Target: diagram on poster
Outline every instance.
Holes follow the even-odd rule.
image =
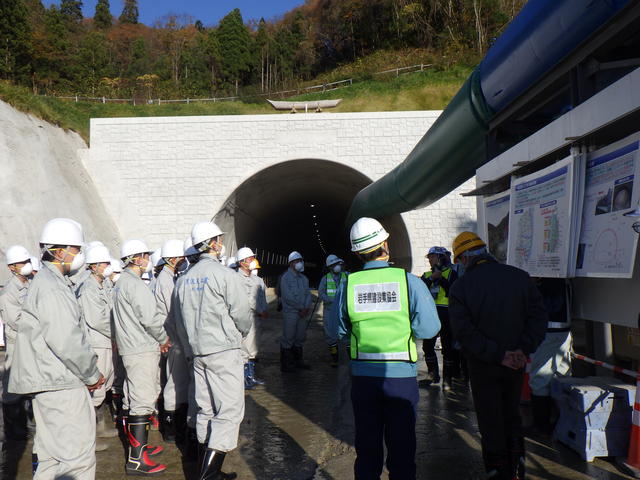
[[[589,154],[586,166],[584,203],[582,215],[582,226],[579,239],[576,268],[576,276],[612,277],[631,278],[633,270],[638,237],[630,226],[638,219],[623,215],[634,210],[639,203],[640,195],[640,163],[638,134]]]
[[[570,157],[551,166],[527,176],[512,180],[510,195],[508,254],[507,263],[526,270],[533,276],[546,277],[566,277],[570,272],[568,259],[571,251],[571,233],[574,184],[574,160]]]
[[[484,199],[487,239],[489,252],[496,257],[497,260],[503,263],[507,262],[507,254],[509,227],[509,207],[510,193],[507,191]]]

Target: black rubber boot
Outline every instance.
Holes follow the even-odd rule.
[[[196,429],[188,427],[186,429],[186,435],[184,451],[184,456],[186,461],[191,462],[199,462],[199,451],[200,445],[197,438],[197,434]]]
[[[280,355],[281,370],[283,372],[291,372],[295,370],[292,364],[292,354],[291,349],[280,348],[281,357]]]
[[[311,368],[308,364],[304,363],[303,356],[303,348],[294,346],[292,350],[295,366],[296,368],[303,369],[307,370]]]
[[[176,411],[165,411],[161,417],[162,421],[161,423],[163,438],[165,442],[172,443],[176,442]]]
[[[513,480],[525,480],[525,452],[524,439],[520,437],[509,439],[509,468],[510,478]]]
[[[177,444],[182,445],[186,444],[187,432],[187,426],[188,404],[181,404],[176,408],[174,420],[175,428],[175,440]]]
[[[19,402],[8,404],[2,404],[2,411],[4,423],[5,435],[8,440],[19,442],[25,441],[29,438],[29,434],[27,426],[27,413],[24,407],[24,403],[20,400]]]
[[[433,358],[426,359],[427,371],[428,369],[426,378],[421,380],[418,382],[420,387],[427,387],[436,384],[440,383],[440,379],[439,368],[437,357]]]
[[[129,452],[125,470],[127,475],[153,475],[161,473],[166,469],[166,465],[156,463],[151,460],[147,447],[149,428],[149,419],[147,415],[140,415],[136,416],[129,416],[127,423],[127,433],[129,441]]]
[[[221,471],[222,466],[226,453],[217,451],[209,448],[206,448],[202,459],[200,475],[197,480],[231,480],[237,478],[236,473],[225,473]]]

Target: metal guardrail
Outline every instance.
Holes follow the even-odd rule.
[[[219,102],[239,100],[243,98],[260,97],[272,97],[306,93],[327,92],[351,86],[355,83],[353,78],[349,78],[342,80],[294,89],[250,95],[204,98],[170,99],[154,99],[142,100],[133,98],[125,99],[103,97],[75,96],[54,96],[53,98],[68,100],[72,100],[76,102],[84,101],[105,103],[129,103],[135,106],[140,105],[157,105],[175,103],[181,103],[185,104],[207,102]],[[397,78],[401,75],[422,71],[433,66],[430,64],[419,64],[406,67],[402,67],[373,73],[373,75],[377,75],[394,74]]]

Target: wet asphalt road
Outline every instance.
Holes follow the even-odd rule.
[[[275,310],[275,302],[270,302],[270,319],[262,321],[259,330],[260,359],[255,372],[268,384],[246,393],[246,412],[240,435],[239,448],[227,456],[224,471],[236,471],[240,480],[347,480],[353,478],[352,468],[355,455],[353,447],[353,423],[350,401],[350,382],[346,354],[342,348],[340,367],[332,368],[328,365],[329,356],[324,342],[320,311],[316,313],[309,326],[304,355],[312,370],[283,374],[279,371],[279,343],[281,316]],[[436,387],[421,390],[417,428],[418,450],[417,454],[418,478],[434,480],[478,480],[484,478],[477,427],[469,390],[465,384],[457,383],[454,391],[445,393]],[[544,441],[527,439],[528,479],[589,479],[614,480],[631,478],[622,473],[613,460],[597,459],[591,464],[582,461],[576,453],[549,439]],[[21,445],[5,444],[6,454],[2,479],[30,479],[31,442]],[[108,439],[111,448],[97,454],[97,480],[124,479],[124,451],[118,439]],[[194,479],[195,465],[183,462],[174,445],[165,444],[166,451],[159,459],[168,465],[167,471],[159,477],[167,480]],[[163,445],[159,432],[151,432],[150,442]],[[420,376],[425,375],[423,362]]]

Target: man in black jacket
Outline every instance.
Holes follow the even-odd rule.
[[[547,318],[541,295],[527,273],[515,267],[498,263],[486,250],[486,244],[473,232],[462,232],[453,242],[454,260],[464,266],[465,272],[452,286],[449,293],[450,304],[449,309],[451,329],[455,340],[459,342],[468,359],[472,391],[482,442],[482,453],[488,477],[492,479],[507,480],[524,478],[524,444],[518,407],[526,357],[533,352],[544,339],[547,322]]]

